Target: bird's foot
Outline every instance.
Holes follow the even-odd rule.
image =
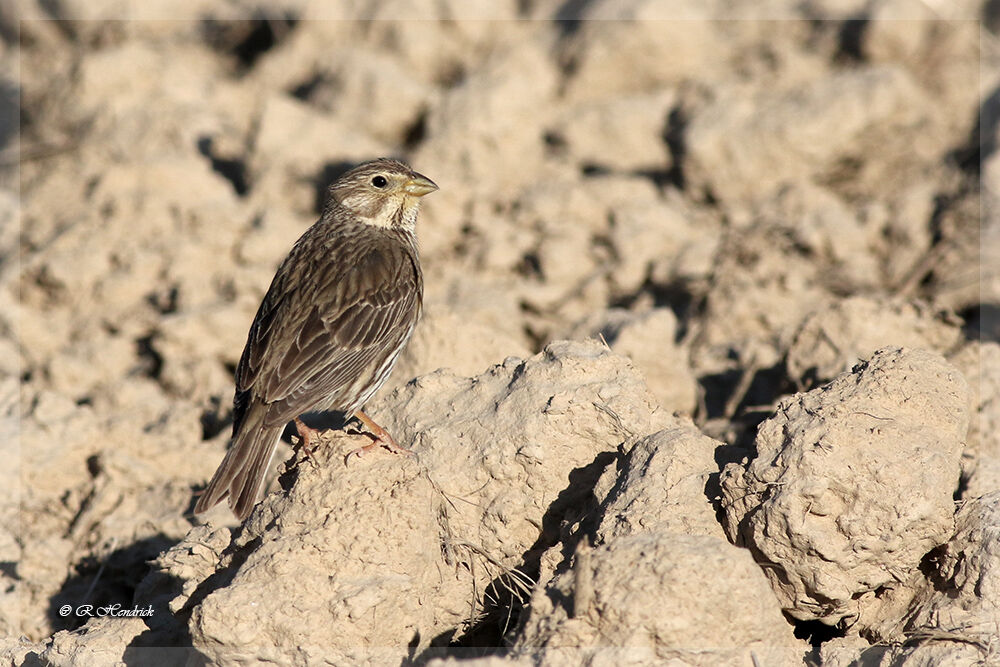
[[[345,457],[345,465],[349,462],[352,457],[360,458],[378,447],[384,447],[392,452],[400,454],[415,455],[411,450],[401,447],[395,443],[376,439],[372,443],[355,449],[349,452]]]
[[[306,458],[310,458],[314,449],[313,445],[315,441],[318,441],[319,431],[308,426],[297,416],[294,421],[300,440],[300,446]]]
[[[367,434],[373,438],[373,442],[369,444],[353,450],[348,453],[345,457],[345,465],[353,457],[361,457],[373,450],[379,447],[383,447],[394,453],[399,454],[414,455],[413,451],[399,446],[388,432],[369,417],[362,411],[358,410],[354,414],[368,430]]]

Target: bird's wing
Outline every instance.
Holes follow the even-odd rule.
[[[389,248],[381,246],[353,256],[349,269],[335,257],[324,258],[323,264],[334,268],[324,273],[313,266],[316,279],[305,285],[278,284],[284,276],[280,270],[255,319],[237,374],[237,390],[251,390],[268,405],[267,425],[281,424],[328,401],[346,410],[357,397],[350,395],[351,386],[366,373],[374,374],[385,358],[395,353],[412,331],[420,312],[421,278],[415,259],[398,246]]]

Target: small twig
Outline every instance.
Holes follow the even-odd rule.
[[[593,406],[600,411],[610,416],[614,421],[619,430],[628,438],[630,439],[635,436],[634,431],[627,427],[619,415],[609,406],[603,402],[593,401]]]
[[[857,414],[864,415],[877,420],[884,421],[896,421],[892,418],[886,417],[879,417],[867,412],[863,411],[855,411],[851,414]]]
[[[741,374],[739,381],[734,391],[730,396],[726,403],[724,410],[724,415],[728,420],[733,418],[740,404],[744,399],[753,381],[755,375],[760,369],[754,358],[751,358]]]
[[[984,653],[989,652],[989,645],[982,641],[956,632],[951,632],[938,629],[921,629],[908,634],[906,639],[903,645],[924,642],[942,641],[957,642],[972,645]]]
[[[898,296],[907,297],[912,295],[923,280],[935,267],[941,261],[948,246],[953,244],[946,239],[931,247],[903,278],[895,291]]]
[[[95,576],[80,602],[83,604],[87,603],[91,600],[91,596],[97,585],[106,567],[107,562],[107,558],[103,559]],[[113,552],[117,543],[117,537],[113,537],[110,542],[109,547],[109,552]]]

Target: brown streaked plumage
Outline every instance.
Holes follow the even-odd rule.
[[[278,269],[252,323],[235,378],[233,444],[195,506],[196,514],[207,510],[226,497],[237,518],[244,519],[262,494],[265,477],[281,434],[287,422],[294,420],[308,449],[313,432],[297,418],[307,412],[335,410],[358,417],[376,440],[355,454],[379,445],[402,452],[388,433],[362,412],[362,407],[384,382],[417,323],[421,309],[422,281],[414,230],[420,198],[438,188],[433,182],[396,160],[379,159],[349,170],[329,187],[329,197],[321,218],[301,236]]]

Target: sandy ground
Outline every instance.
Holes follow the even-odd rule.
[[[5,449],[0,529],[0,654],[13,665],[253,664],[710,665],[968,665],[1000,661],[1000,188],[1000,49],[996,3],[864,2],[437,1],[231,3],[21,2],[0,3],[0,100],[5,124],[0,182],[0,425]],[[228,443],[234,370],[256,307],[280,259],[317,216],[328,183],[351,165],[382,155],[400,156],[441,185],[424,203],[417,231],[426,280],[425,315],[391,379],[368,408],[416,458],[377,452],[345,467],[342,454],[368,440],[354,430],[329,430],[312,458],[281,444],[270,492],[241,527],[223,506],[193,518],[193,499],[217,467]]]

